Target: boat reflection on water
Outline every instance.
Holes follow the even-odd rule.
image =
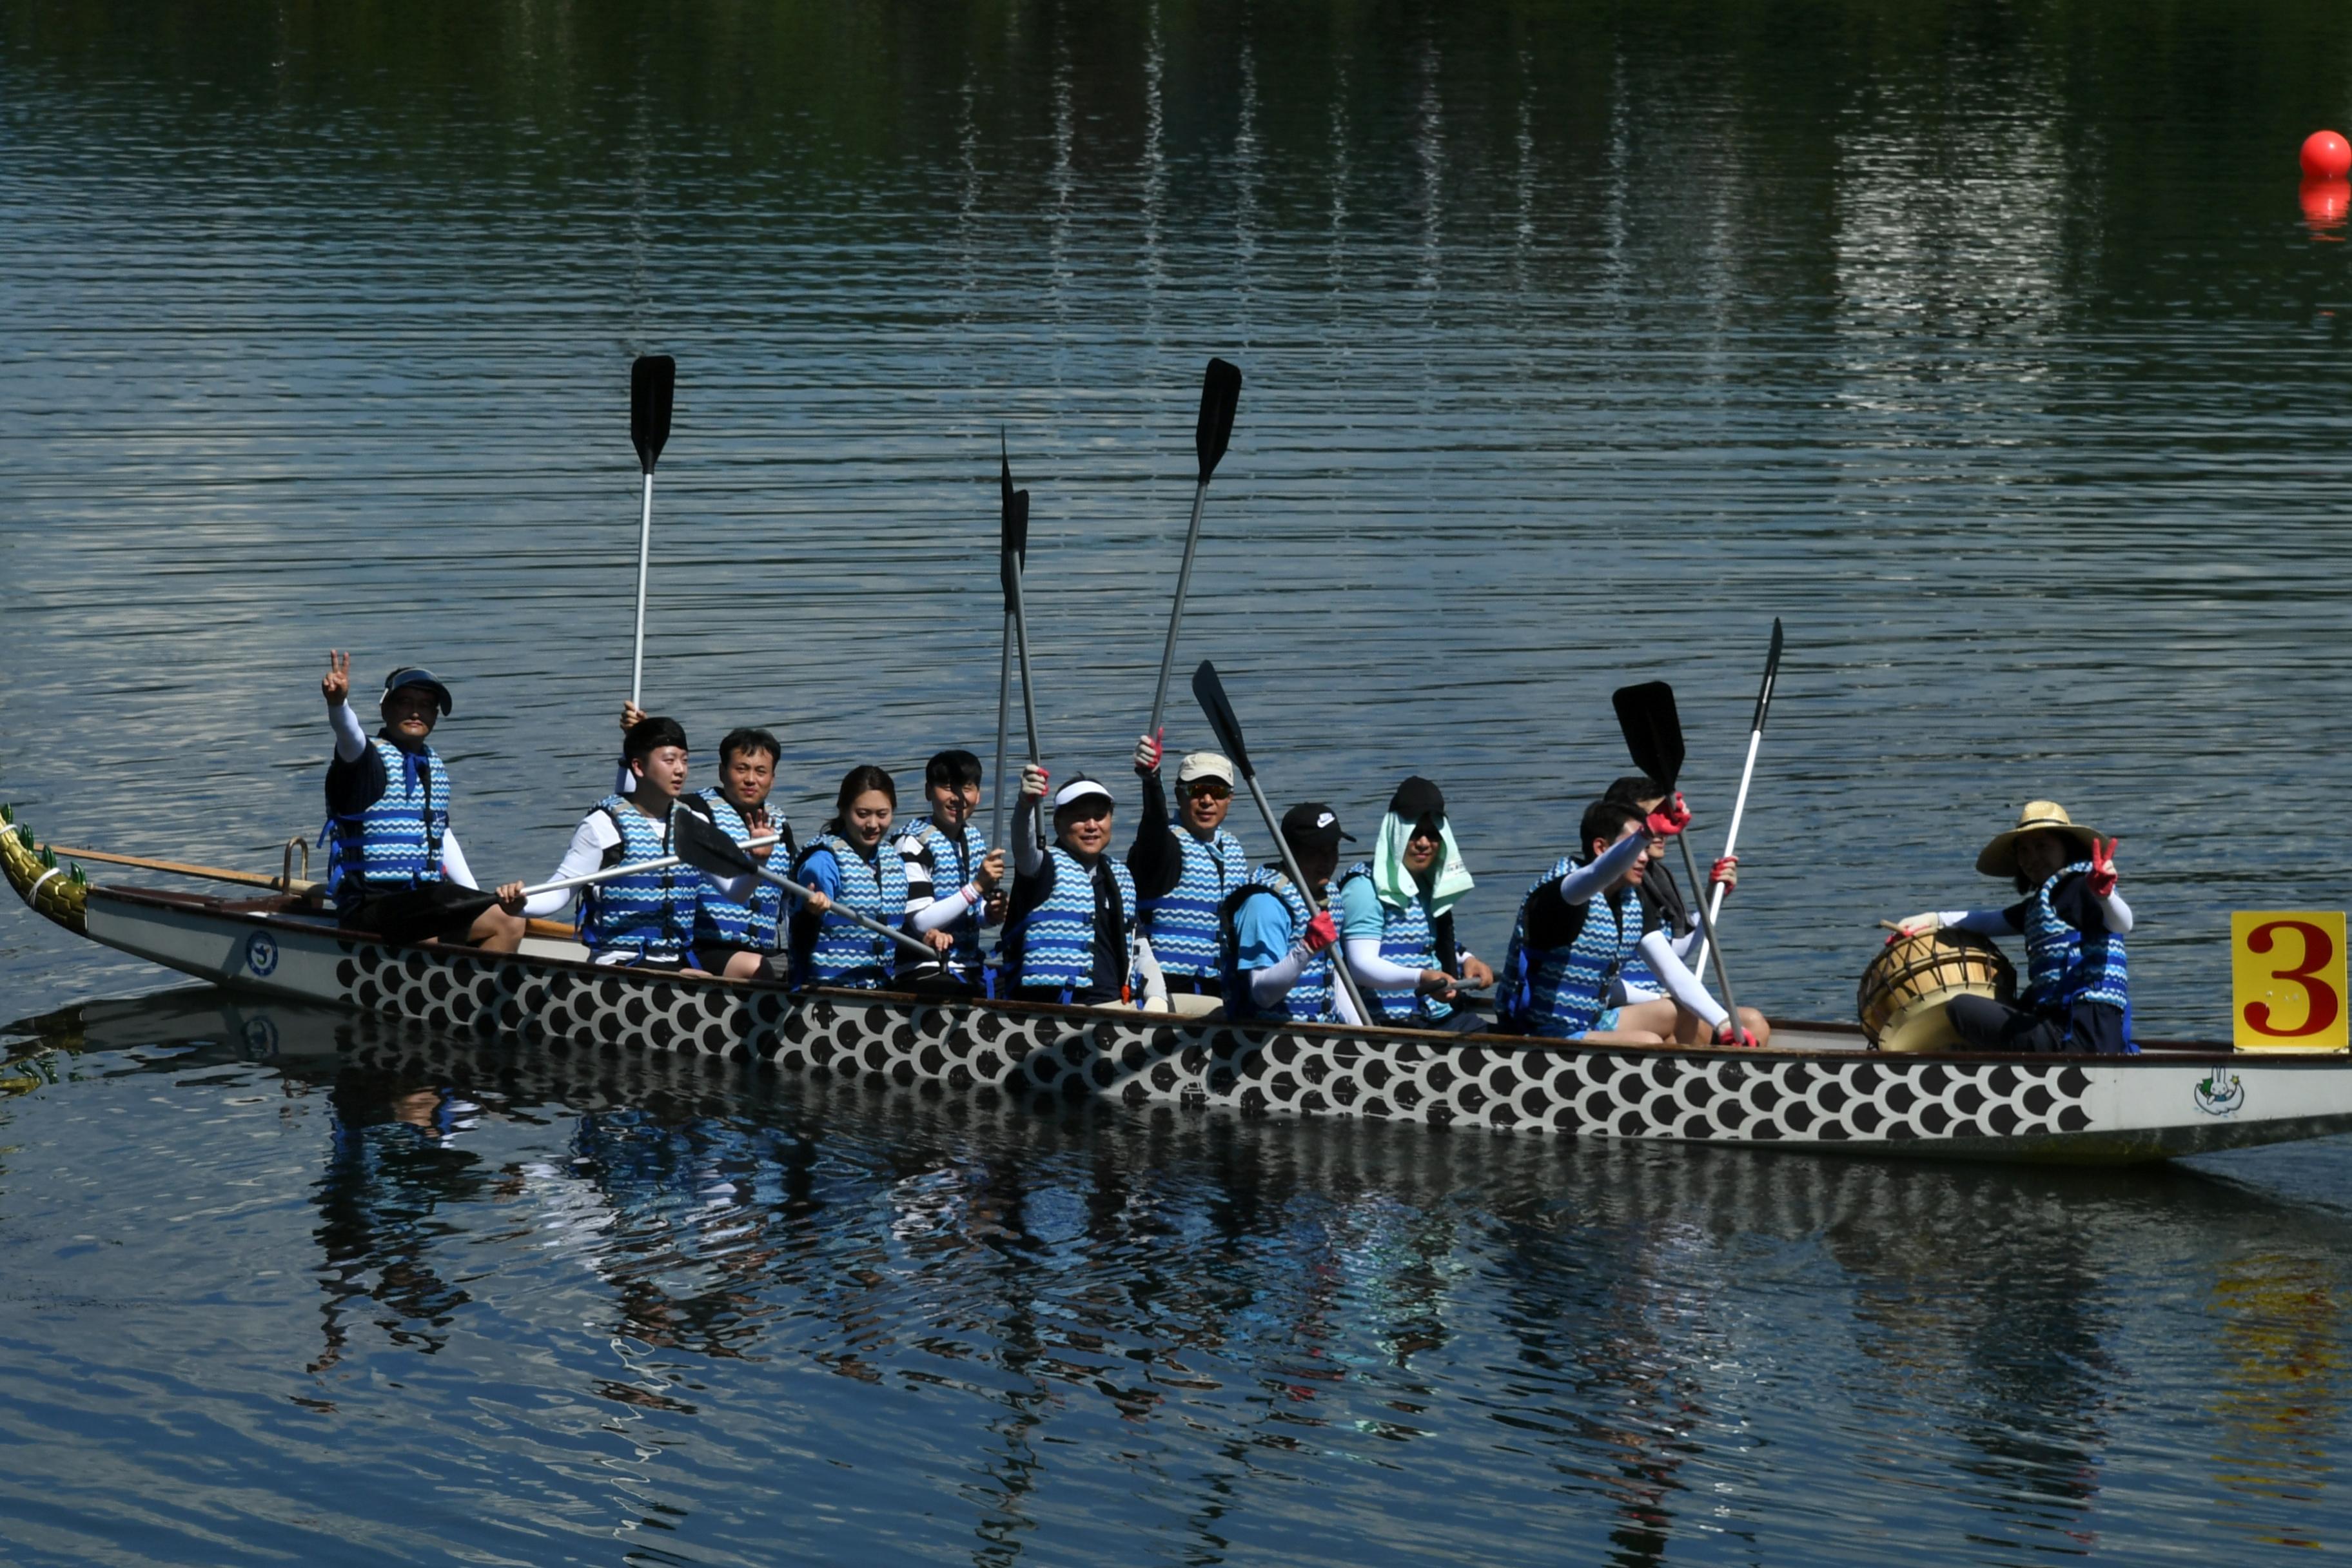
[[[328,1411],[347,1362],[544,1334],[531,1300],[553,1298],[608,1357],[559,1358],[538,1372],[671,1435],[638,1440],[654,1454],[726,1402],[729,1378],[816,1368],[869,1388],[818,1417],[837,1426],[863,1399],[936,1394],[984,1560],[1010,1560],[1032,1529],[1058,1444],[1109,1445],[1178,1500],[1185,1535],[1216,1551],[1244,1498],[1340,1454],[1370,1488],[1402,1464],[1454,1463],[1463,1518],[1550,1490],[1522,1535],[1632,1563],[1661,1561],[1692,1531],[1763,1545],[1759,1521],[1835,1474],[1892,1517],[1948,1509],[1975,1542],[2068,1552],[2100,1542],[2102,1485],[2118,1453],[2167,1446],[2250,1540],[2294,1541],[2342,1419],[2346,1226],[2338,1214],[2180,1167],[2098,1172],[1876,1162],[1079,1105],[798,1077],[668,1055],[590,1052],[440,1036],[415,1026],[191,991],[26,1019],[0,1035],[0,1080],[23,1087],[245,1063],[323,1125],[311,1190],[321,1342],[304,1360]],[[796,1382],[772,1397],[821,1406],[833,1398]]]

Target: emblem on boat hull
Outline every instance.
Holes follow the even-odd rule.
[[[2192,1098],[2200,1111],[2215,1116],[2229,1116],[2239,1110],[2244,1103],[2245,1090],[2240,1077],[2218,1067],[2193,1086]]]
[[[246,967],[257,977],[266,977],[273,972],[278,961],[278,947],[275,938],[268,933],[257,931],[249,936],[245,947]]]

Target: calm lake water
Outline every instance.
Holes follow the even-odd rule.
[[[704,746],[742,721],[785,737],[783,800],[806,827],[849,765],[994,744],[996,443],[1034,495],[1030,600],[1047,760],[1115,777],[1147,710],[1188,501],[1201,364],[1221,353],[1249,377],[1209,517],[1181,655],[1224,669],[1274,795],[1328,798],[1365,837],[1399,777],[1438,778],[1479,881],[1465,934],[1499,952],[1517,896],[1625,760],[1608,692],[1662,677],[1681,693],[1701,849],[1720,842],[1771,618],[1790,637],[1726,932],[1742,997],[1782,1015],[1846,1017],[1881,917],[2000,897],[1972,857],[2035,795],[2123,836],[2142,1029],[2224,1033],[2227,911],[2346,902],[2347,247],[2297,205],[2295,143],[2352,116],[2352,13],[2311,3],[1727,5],[173,5],[24,3],[0,21],[0,789],[45,838],[258,868],[318,823],[324,650],[447,677],[461,831],[484,874],[538,878],[603,788],[628,669],[638,479],[626,429],[629,357],[678,356],[677,423],[659,474],[646,688]],[[0,1555],[15,1561],[1814,1561],[2265,1558],[2352,1542],[2341,1487],[2347,1157],[2336,1143],[2115,1177],[1920,1169],[1008,1107],[404,1036],[187,991],[17,913],[0,917],[0,1006],[16,1095],[0,1100]],[[1208,739],[1179,688],[1170,743]]]

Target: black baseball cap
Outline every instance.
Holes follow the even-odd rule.
[[[1281,824],[1282,835],[1294,850],[1333,847],[1341,841],[1355,842],[1352,837],[1344,833],[1336,816],[1325,803],[1308,802],[1293,806],[1284,816]]]
[[[384,698],[404,688],[419,687],[433,695],[443,716],[447,716],[453,711],[453,703],[447,688],[425,669],[413,667],[402,667],[390,673],[384,679]]]
[[[1442,826],[1447,816],[1445,803],[1439,786],[1424,777],[1415,775],[1407,778],[1400,784],[1388,806],[1388,812],[1416,829],[1425,823],[1433,828]]]

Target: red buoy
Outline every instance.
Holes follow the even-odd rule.
[[[2333,131],[2323,130],[2313,132],[2302,144],[2300,155],[2302,173],[2305,179],[2315,181],[2339,181],[2352,174],[2352,146],[2344,136]]]

